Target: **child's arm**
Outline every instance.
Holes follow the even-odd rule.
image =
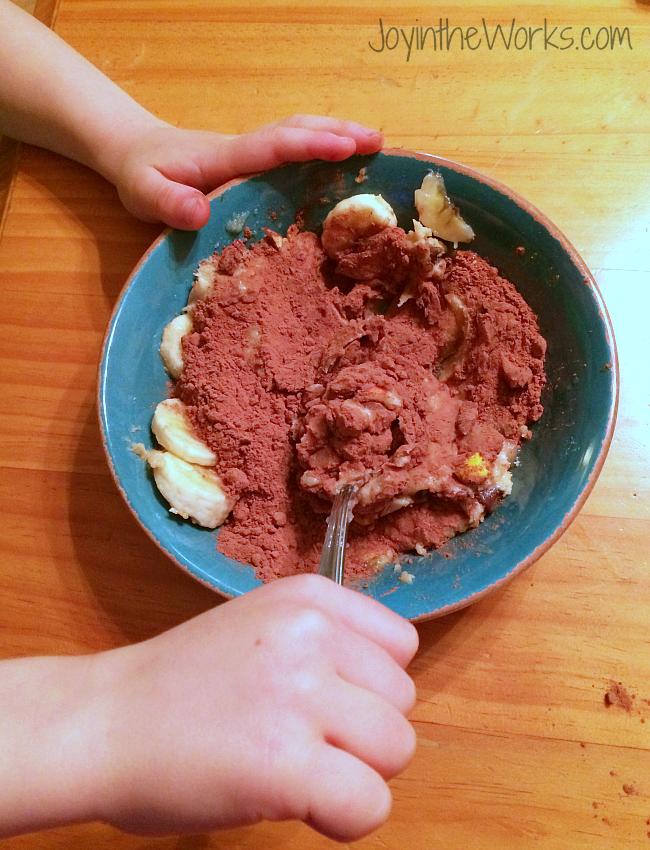
[[[178,228],[195,229],[204,225],[209,217],[209,206],[203,194],[239,175],[269,169],[285,162],[314,159],[341,160],[355,153],[373,153],[381,148],[383,135],[356,124],[323,117],[298,114],[241,137],[178,129],[154,117],[46,27],[7,0],[0,0],[0,132],[30,143],[50,149],[90,166],[116,185],[124,205],[135,215],[146,220],[160,220]]]
[[[147,642],[93,656],[12,660],[0,663],[0,836],[75,822],[102,820],[125,830],[144,834],[193,833],[269,820],[300,819],[331,838],[346,841],[358,839],[380,825],[389,814],[391,798],[385,781],[400,772],[414,755],[415,735],[406,718],[416,699],[413,683],[404,670],[418,647],[414,626],[371,599],[315,575],[283,579],[248,593]]]

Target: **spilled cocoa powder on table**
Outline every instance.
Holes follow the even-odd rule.
[[[373,451],[394,452],[409,436],[409,415],[416,433],[422,408],[422,381],[436,387],[437,421],[427,424],[426,439],[434,442],[441,457],[459,463],[477,452],[491,463],[507,439],[517,443],[527,434],[526,423],[540,418],[546,344],[538,331],[535,316],[515,288],[472,251],[431,258],[407,240],[400,227],[368,240],[347,263],[337,263],[326,256],[317,235],[293,227],[285,240],[272,233],[249,248],[239,239],[211,259],[217,270],[211,296],[194,304],[193,332],[183,338],[184,369],[173,392],[185,402],[197,433],[218,454],[217,472],[236,504],[217,538],[217,550],[229,557],[252,566],[261,580],[317,569],[331,503],[320,493],[306,493],[298,483],[310,461],[296,452],[296,443],[306,431],[306,397],[327,375],[351,372],[361,392],[386,375],[412,407],[399,413],[381,434],[357,433],[350,424],[350,441],[338,449],[349,463],[376,463]],[[482,504],[488,514],[502,494],[479,494],[451,472],[436,495],[419,495],[414,504],[350,527],[346,576],[365,576],[386,561],[383,555],[437,547],[468,526],[469,505]],[[403,290],[412,294],[398,307],[398,297]]]

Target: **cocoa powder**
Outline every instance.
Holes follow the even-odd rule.
[[[173,392],[186,403],[195,430],[218,455],[217,472],[237,504],[218,536],[217,549],[226,556],[253,566],[262,580],[317,569],[330,502],[343,470],[355,469],[360,476],[382,475],[383,492],[356,511],[350,532],[346,574],[365,575],[396,554],[438,546],[476,522],[480,512],[499,503],[502,492],[481,492],[465,461],[476,454],[491,464],[508,440],[515,444],[528,435],[526,423],[540,418],[545,346],[532,312],[512,285],[473,252],[459,251],[451,257],[426,256],[420,243],[412,247],[398,227],[370,240],[338,265],[325,255],[317,235],[293,228],[285,241],[273,232],[249,248],[237,240],[216,256],[217,272],[211,295],[194,306],[194,331],[183,339],[184,370]],[[422,469],[437,482],[414,492],[412,503],[395,511],[395,501]],[[400,410],[391,412],[391,396],[371,396],[377,388],[400,396]],[[319,480],[310,493],[299,484],[307,470]],[[409,465],[405,473],[395,460],[407,455]]]

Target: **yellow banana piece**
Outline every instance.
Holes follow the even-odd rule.
[[[215,260],[211,257],[201,261],[195,274],[195,281],[189,295],[187,309],[190,311],[195,302],[207,298],[210,294],[214,284],[216,272]]]
[[[475,235],[471,227],[462,219],[457,208],[453,204],[447,195],[443,177],[438,173],[429,173],[424,178],[420,189],[415,191],[415,204],[418,210],[420,221],[424,226],[430,229],[435,236],[457,244],[461,242],[468,242],[474,239]]]
[[[378,232],[386,228],[397,226],[397,219],[392,208],[380,195],[360,194],[340,201],[330,212],[323,223],[322,244],[326,252],[330,257],[338,259],[360,239]]]
[[[159,403],[155,411],[152,423],[152,430],[159,444],[179,458],[189,463],[208,467],[216,464],[217,456],[203,441],[196,437],[186,414],[185,404],[180,399],[168,399]]]
[[[215,528],[223,524],[235,503],[226,493],[220,479],[214,470],[186,462],[170,452],[145,449],[144,444],[133,444],[131,449],[148,463],[152,469],[156,484],[161,494],[169,503],[171,512],[207,528]]]
[[[187,314],[181,314],[170,322],[163,331],[159,352],[166,370],[172,378],[177,379],[180,375],[184,366],[182,346],[182,338],[193,330],[193,322],[191,316]]]

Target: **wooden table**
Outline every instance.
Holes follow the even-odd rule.
[[[420,695],[413,716],[419,737],[419,750],[410,768],[392,783],[396,803],[390,822],[358,847],[399,849],[648,848],[650,843],[650,391],[647,345],[650,329],[650,4],[640,1],[580,2],[460,4],[443,7],[401,3],[399,12],[364,0],[351,4],[209,0],[58,0],[39,1],[36,14],[51,19],[57,32],[154,113],[181,125],[236,133],[296,111],[346,116],[384,129],[389,145],[426,150],[466,163],[510,185],[547,213],[572,241],[595,274],[614,324],[620,354],[622,390],[616,435],[601,478],[579,517],[552,550],[522,577],[468,610],[420,626],[421,649],[411,669]],[[216,604],[216,597],[169,564],[137,526],[114,486],[102,453],[95,411],[96,368],[105,326],[126,276],[161,228],[137,222],[123,210],[112,187],[86,168],[27,146],[18,153],[0,245],[1,323],[0,463],[2,467],[1,655],[92,652],[147,638]],[[144,839],[124,835],[102,825],[77,826],[4,841],[8,849],[152,848],[324,848],[334,844],[296,823],[263,826],[192,838]],[[611,682],[620,682],[633,698],[630,710],[604,704]],[[406,46],[415,26],[442,28],[443,45],[416,40]],[[507,50],[495,27],[500,23],[507,38],[515,14],[515,40]]]

